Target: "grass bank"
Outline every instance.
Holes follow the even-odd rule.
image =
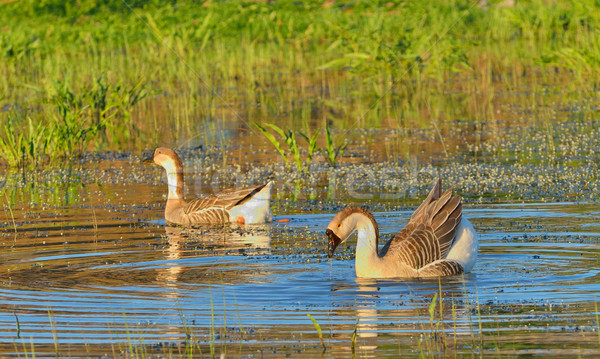
[[[326,121],[334,128],[373,127],[416,129],[431,129],[441,139],[448,130],[460,127],[474,134],[474,145],[518,126],[543,126],[558,119],[552,104],[565,103],[577,116],[576,120],[593,125],[600,65],[600,7],[595,1],[517,1],[514,7],[499,6],[495,0],[482,7],[478,1],[292,2],[137,1],[98,0],[42,1],[24,0],[0,3],[0,158],[10,165],[51,161],[88,150],[113,150],[145,148],[157,144],[181,144],[193,138],[217,145],[227,145],[228,137],[213,136],[218,129],[252,130],[251,121],[266,122],[311,133]],[[398,145],[395,151],[410,152],[409,148]]]

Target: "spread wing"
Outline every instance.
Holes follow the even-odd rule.
[[[397,256],[398,259],[414,268],[419,269],[429,264],[446,257],[453,243],[456,229],[462,218],[462,207],[460,195],[452,196],[452,188],[441,194],[441,181],[440,179],[424,201],[413,214],[407,226],[388,242],[382,250],[382,254]]]
[[[235,206],[243,203],[260,191],[266,185],[262,185],[254,187],[237,190],[227,190],[217,194],[195,199],[187,203],[184,208],[184,214],[188,216],[191,223],[204,224],[226,223],[230,221],[229,210]]]

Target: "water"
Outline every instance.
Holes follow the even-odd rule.
[[[4,257],[0,267],[0,350],[7,356],[21,355],[83,357],[98,355],[151,356],[184,355],[188,349],[196,355],[326,357],[352,356],[352,335],[356,332],[355,356],[368,357],[387,355],[475,355],[600,356],[596,297],[600,289],[599,271],[600,203],[465,204],[464,215],[469,218],[478,232],[481,249],[473,273],[460,277],[426,280],[359,280],[355,277],[353,258],[355,239],[340,246],[333,261],[326,258],[327,240],[323,231],[336,210],[306,209],[324,207],[321,191],[311,200],[293,202],[281,183],[274,196],[275,220],[290,220],[263,226],[189,229],[164,226],[162,215],[164,180],[152,179],[161,171],[125,161],[113,167],[115,181],[100,180],[92,165],[80,173],[75,185],[60,183],[59,202],[43,202],[45,187],[21,187],[9,211],[5,195],[0,242]],[[375,212],[384,240],[403,228],[415,207]],[[308,313],[314,317],[322,330],[325,353]],[[203,181],[187,176],[191,193],[198,189]],[[303,208],[293,208],[292,203],[302,203]],[[350,199],[338,198],[336,204]]]

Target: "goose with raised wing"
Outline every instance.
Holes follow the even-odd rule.
[[[148,162],[153,162],[163,167],[167,171],[168,189],[168,194],[165,212],[166,223],[186,226],[220,224],[235,222],[242,224],[258,224],[272,221],[272,214],[270,208],[270,200],[273,183],[272,182],[254,187],[235,190],[227,190],[217,194],[194,199],[188,202],[184,201],[183,194],[184,181],[183,176],[183,164],[179,157],[173,150],[163,147],[155,148],[152,156],[143,161]]]
[[[407,226],[398,233],[378,252],[379,232],[377,223],[371,213],[359,207],[347,207],[336,215],[329,224],[326,231],[329,241],[328,255],[330,259],[338,245],[346,241],[354,232],[358,232],[355,261],[356,277],[371,278],[415,277],[436,277],[469,273],[475,264],[479,247],[475,232],[470,222],[462,216],[462,205],[460,196],[452,194],[452,188],[442,193],[442,183],[439,179],[428,196],[412,215]]]

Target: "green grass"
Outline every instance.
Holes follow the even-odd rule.
[[[314,153],[318,150],[318,146],[317,141],[322,128],[318,128],[312,135],[299,132],[300,137],[305,140],[307,147],[305,151],[301,150],[296,137],[296,132],[290,129],[285,130],[274,124],[266,123],[261,125],[254,121],[254,125],[265,138],[267,138],[281,156],[287,166],[291,165],[289,157],[293,159],[296,165],[296,169],[300,172],[308,171],[313,158]],[[326,138],[327,140],[327,148],[320,150],[324,153],[329,153],[332,142],[331,135],[327,124]],[[275,132],[283,141],[287,146],[287,151],[278,139],[269,131],[265,127]],[[335,155],[332,163],[335,167]]]
[[[88,88],[74,92],[70,74],[64,81],[54,81],[45,89],[27,86],[38,94],[35,104],[41,109],[27,108],[20,110],[11,109],[7,111],[4,124],[4,136],[0,136],[0,156],[11,166],[51,162],[82,153],[88,149],[121,148],[128,144],[134,136],[141,135],[132,121],[131,110],[138,102],[155,93],[147,89],[141,80],[129,87],[119,84],[113,86],[105,84],[102,75]]]
[[[280,127],[312,134],[324,120],[336,128],[375,127],[434,129],[440,138],[460,121],[462,126],[484,132],[505,130],[507,121],[513,126],[531,125],[521,117],[499,118],[495,114],[505,101],[534,110],[546,107],[550,99],[576,101],[589,98],[596,92],[600,67],[600,6],[593,1],[518,1],[515,7],[478,6],[478,1],[333,2],[324,4],[318,1],[263,3],[251,2],[97,1],[22,0],[0,4],[0,128],[0,158],[11,166],[40,162],[50,162],[88,150],[113,150],[145,148],[160,143],[174,146],[192,138],[209,139],[211,124],[220,123],[252,130],[252,121],[273,123]],[[555,119],[550,111],[543,111],[532,121],[541,124]],[[389,151],[405,154],[407,150],[400,142]],[[583,112],[584,121],[592,122],[596,114]]]
[[[316,319],[309,313],[307,313],[307,315],[311,320],[315,329],[316,330],[324,352],[326,349],[326,347],[324,343],[322,331],[320,326]]]

